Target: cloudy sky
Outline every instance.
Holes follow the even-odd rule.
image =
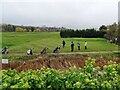
[[[97,28],[103,24],[108,25],[118,21],[118,1],[120,0],[3,0],[1,1],[2,9],[2,23],[16,24],[21,25],[25,25],[46,26],[52,26],[72,28],[81,28],[79,29],[86,28]]]

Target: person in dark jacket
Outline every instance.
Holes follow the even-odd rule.
[[[72,40],[71,45],[71,52],[75,51],[74,50],[74,42]]]
[[[63,48],[64,48],[66,43],[63,39],[62,44],[63,44]]]

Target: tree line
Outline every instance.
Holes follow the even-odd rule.
[[[30,32],[31,31],[32,32],[36,29],[32,26],[22,26],[9,24],[3,24],[1,25],[2,29],[2,32]]]
[[[116,37],[118,42],[120,41],[120,22],[119,24],[115,23],[114,23],[110,25],[101,25],[99,28],[99,30],[95,30],[94,28],[92,29],[85,29],[81,30],[67,29],[60,31],[60,35],[62,38],[73,37],[86,37],[91,38],[89,37],[96,38],[98,37],[103,38],[103,37],[109,40],[112,40],[114,43]]]
[[[93,28],[93,29],[77,30],[69,29],[60,31],[60,36],[63,38],[78,37],[85,38],[102,38],[105,36],[103,35],[107,33],[104,31],[98,31]]]
[[[2,28],[2,32],[42,32],[40,31],[44,32],[48,31],[49,32],[58,32],[66,28],[62,27],[52,27],[40,26],[42,27],[36,26],[29,26],[17,25],[7,24],[3,24],[1,25],[0,26]]]

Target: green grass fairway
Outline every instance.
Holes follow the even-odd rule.
[[[2,47],[8,46],[7,47],[9,48],[9,52],[15,53],[18,52],[24,52],[24,53],[30,48],[34,48],[33,51],[34,52],[38,53],[40,52],[42,48],[47,47],[49,48],[48,52],[53,52],[53,50],[56,46],[60,45],[62,46],[62,40],[65,40],[66,42],[66,46],[64,49],[61,47],[60,53],[61,52],[68,52],[72,51],[70,50],[71,46],[70,48],[71,41],[74,41],[75,45],[75,50],[73,51],[78,52],[79,52],[77,49],[77,42],[80,41],[81,43],[81,49],[80,51],[82,52],[86,52],[103,51],[116,51],[118,50],[118,46],[110,43],[106,43],[108,42],[104,39],[102,38],[60,38],[59,32],[3,32],[2,35]],[[86,51],[84,48],[84,41],[87,41],[88,43],[88,48]]]

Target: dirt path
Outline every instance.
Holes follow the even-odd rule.
[[[58,53],[61,54],[101,54],[104,53],[102,54],[107,53],[120,53],[119,51],[100,51],[98,52],[76,52],[64,53]],[[50,54],[55,54],[53,53],[47,53]]]
[[[98,52],[70,52],[66,53],[68,52],[64,53],[57,53],[58,54],[62,55],[69,54],[103,54],[107,53],[105,54],[110,53],[120,53],[120,51],[100,51]],[[15,56],[21,55],[19,56],[26,55],[28,54],[20,52],[16,52],[14,53],[13,53],[6,54],[12,56],[10,55]],[[48,53],[46,54],[49,55],[56,55],[56,53]],[[40,55],[37,53],[32,53],[35,55]]]

